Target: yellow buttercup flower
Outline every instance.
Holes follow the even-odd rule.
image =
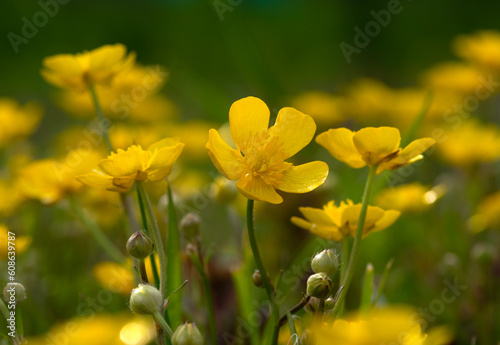
[[[25,198],[20,189],[17,181],[8,180],[0,179],[0,200],[3,200],[0,204],[0,216],[6,217],[11,215],[18,211],[20,205],[25,199]]]
[[[461,35],[456,38],[454,44],[454,49],[457,55],[483,68],[490,70],[496,70],[500,69],[500,32],[491,30],[482,30],[473,35]]]
[[[106,45],[91,51],[87,51],[79,54],[62,54],[48,57],[43,60],[44,69],[40,72],[46,81],[56,86],[82,92],[88,89],[92,85],[109,85],[117,74],[132,66],[135,60],[135,53],[130,53],[127,57],[125,45],[120,44]]]
[[[388,188],[381,191],[377,196],[376,203],[379,207],[386,208],[393,208],[405,213],[408,212],[416,213],[425,211],[427,209],[441,197],[445,192],[444,186],[439,185],[431,189],[417,182]]]
[[[341,122],[345,119],[344,103],[345,101],[342,97],[319,91],[310,91],[301,94],[294,98],[292,102],[293,107],[303,110],[306,113],[313,117],[317,124],[329,126],[337,124]]]
[[[95,169],[93,173],[77,176],[76,179],[80,182],[86,185],[97,188],[120,192],[126,192],[134,185],[135,181],[160,181],[166,178],[170,172],[173,165],[181,153],[184,146],[177,138],[166,138],[149,146],[147,150],[143,150],[141,146],[137,145],[132,145],[126,150],[118,149],[116,153],[112,152],[107,158],[99,162],[98,166],[100,170]]]
[[[484,198],[478,206],[474,215],[470,218],[468,222],[470,229],[474,232],[479,232],[484,230],[487,228],[494,228],[500,226],[500,192],[497,192]]]
[[[92,271],[94,276],[101,286],[113,292],[119,293],[124,295],[129,296],[132,290],[135,286],[134,276],[131,269],[123,266],[123,265],[113,262],[100,262],[94,266]]]
[[[238,180],[236,184],[239,191],[247,198],[276,204],[280,204],[283,200],[276,190],[292,193],[305,193],[313,190],[324,182],[328,174],[328,167],[326,163],[317,161],[295,166],[285,161],[306,146],[313,138],[316,128],[314,120],[310,117],[293,108],[284,108],[279,111],[275,125],[269,128],[270,111],[263,101],[254,97],[248,97],[237,101],[231,106],[229,117],[231,135],[236,145],[236,149],[231,148],[221,137],[215,129],[211,129],[209,133],[209,140],[206,147],[213,163],[222,175],[231,180]]]
[[[403,149],[400,148],[401,135],[398,129],[391,127],[368,127],[356,132],[354,132],[346,128],[331,129],[319,135],[316,139],[317,142],[328,150],[332,156],[354,168],[361,168],[367,165],[371,166],[377,164],[377,174],[387,169],[393,170],[410,164],[423,158],[422,153],[435,144],[435,140],[431,138],[424,138],[413,141]]]
[[[445,63],[442,63],[433,67],[425,72],[422,77],[422,83],[433,90],[443,90],[454,91],[463,94],[473,93],[480,84],[480,79],[481,73],[475,68],[467,64],[455,62],[449,62]]]
[[[326,239],[339,241],[345,236],[350,236],[355,237],[358,222],[361,209],[361,203],[355,204],[347,198],[346,202],[341,202],[339,206],[336,206],[334,201],[330,201],[321,209],[309,207],[299,207],[300,211],[306,219],[295,217],[291,218],[292,223],[304,229],[308,230],[312,233]],[[390,226],[398,219],[400,212],[395,210],[384,210],[378,207],[368,206],[363,232],[363,238],[370,233],[382,230]]]
[[[8,256],[8,233],[10,230],[5,225],[0,223],[0,244],[1,242],[0,251],[0,260],[7,260]],[[15,251],[16,255],[19,255],[26,251],[33,239],[29,236],[23,236],[15,235]]]
[[[5,98],[0,98],[0,148],[10,145],[17,140],[22,139],[33,133],[37,127],[42,115],[42,109],[38,104],[31,102],[21,106],[16,100]]]

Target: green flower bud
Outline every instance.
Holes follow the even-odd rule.
[[[305,306],[304,308],[306,312],[313,314],[315,314],[319,309],[319,299],[314,297],[311,297],[309,301]]]
[[[192,323],[187,323],[178,327],[171,337],[171,341],[173,345],[203,345],[204,341],[203,337],[197,327]]]
[[[5,287],[3,291],[3,298],[5,302],[9,302],[11,301],[16,303],[24,301],[27,298],[26,293],[25,287],[21,284],[16,282],[12,283],[8,283]]]
[[[152,286],[147,284],[139,284],[137,288],[133,289],[131,294],[130,301],[130,307],[133,312],[137,314],[153,314],[158,311],[161,311],[163,307],[163,299],[159,290]]]
[[[255,270],[252,276],[252,280],[253,284],[257,287],[263,287],[262,277],[260,272],[259,270]]]
[[[137,259],[144,259],[148,257],[154,250],[154,243],[146,234],[141,231],[137,231],[131,236],[127,242],[126,247],[127,251],[129,255]]]
[[[339,263],[338,259],[334,251],[330,249],[326,249],[319,253],[314,256],[311,263],[312,270],[316,273],[326,273],[327,276],[332,277],[338,269]]]
[[[335,305],[334,298],[332,297],[330,297],[325,300],[325,304],[324,309],[327,310],[333,309]]]
[[[312,297],[315,297],[321,299],[326,299],[329,295],[333,287],[333,282],[326,274],[322,272],[323,273],[317,273],[310,276],[307,281],[307,294]]]
[[[195,239],[199,235],[200,231],[200,225],[201,221],[199,216],[197,214],[193,213],[189,213],[184,216],[180,222],[179,226],[182,232],[184,233],[185,237],[191,240]]]

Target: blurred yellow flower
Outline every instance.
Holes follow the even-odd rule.
[[[80,197],[81,205],[92,214],[97,222],[104,231],[119,223],[123,216],[123,208],[120,202],[120,199],[118,195],[114,193],[109,193],[104,190],[97,189],[91,188],[93,189],[87,189],[81,193]]]
[[[414,312],[410,308],[400,307],[392,307],[387,309],[375,310],[364,316],[352,317],[348,319],[338,319],[331,323],[322,322],[324,323],[315,322],[312,328],[316,345],[372,345],[389,344],[412,345],[431,345],[425,342],[427,335],[421,331],[420,325],[412,321]],[[433,345],[437,345],[440,343],[434,342]]]
[[[291,218],[292,223],[304,229],[308,230],[312,233],[326,239],[339,241],[345,236],[355,236],[361,208],[361,203],[355,204],[347,198],[346,202],[341,202],[339,206],[336,206],[334,201],[330,201],[321,209],[309,207],[299,207],[300,211],[306,219],[295,217]],[[386,211],[378,207],[368,206],[366,218],[363,231],[363,238],[370,233],[382,230],[390,226],[398,219],[400,212],[392,209]]]
[[[0,98],[0,148],[3,148],[14,143],[16,141],[25,138],[34,132],[37,127],[42,115],[42,108],[37,104],[33,102],[29,102],[22,106],[15,100],[6,98]]]
[[[456,54],[461,57],[482,68],[495,71],[500,70],[500,32],[491,30],[481,30],[472,35],[462,35],[457,37],[454,42],[453,47]]]
[[[318,91],[309,91],[299,95],[292,100],[292,106],[297,109],[301,109],[305,113],[309,115],[320,125],[330,126],[335,125],[341,122],[345,119],[345,113],[343,108],[344,104],[344,98],[324,92]]]
[[[479,232],[492,227],[496,227],[500,225],[500,192],[497,192],[484,198],[477,208],[475,213],[468,221],[470,229],[474,232]]]
[[[56,86],[82,92],[86,90],[93,85],[101,85],[108,86],[117,74],[132,66],[135,60],[135,53],[130,53],[127,57],[125,45],[119,44],[113,45],[105,45],[96,49],[73,55],[69,54],[62,54],[48,57],[43,60],[44,69],[40,72],[46,81]]]
[[[473,93],[480,84],[480,72],[472,66],[456,62],[448,62],[446,63],[442,63],[431,68],[424,72],[422,76],[422,81],[424,85],[432,90],[442,90],[455,91],[464,94]]]
[[[62,323],[52,326],[49,332],[43,336],[31,337],[27,338],[27,343],[31,345],[61,344],[82,345],[145,345],[154,339],[156,333],[151,318],[138,316],[130,316],[130,313],[126,314],[112,314],[114,315],[100,314],[96,315],[94,310],[89,306],[83,311],[90,315],[83,317],[77,317]]]
[[[8,248],[7,244],[9,240],[8,241],[8,236],[9,228],[5,225],[0,223],[0,260],[7,260],[8,256]],[[10,242],[15,242],[15,251],[16,255],[22,254],[28,248],[32,241],[32,238],[28,236],[18,236],[16,233],[15,240]]]
[[[443,136],[445,139],[440,142],[438,146],[438,150],[445,160],[449,163],[458,166],[465,166],[470,164],[496,161],[500,156],[500,129],[494,123],[483,125],[475,120],[462,121],[456,129],[451,128],[445,131]]]
[[[407,213],[407,212],[416,213],[424,211],[444,194],[444,186],[437,186],[431,189],[417,182],[412,183],[384,189],[377,195],[376,204],[382,208],[393,208],[402,212]]]
[[[32,162],[20,170],[18,178],[20,188],[23,194],[27,197],[40,200],[43,204],[50,204],[58,201],[67,195],[72,194],[80,190],[82,186],[79,182],[75,180],[76,176],[90,171],[95,165],[101,157],[98,153],[79,150],[73,150],[67,155],[65,160],[45,159]]]
[[[324,182],[328,174],[328,166],[325,162],[316,161],[297,166],[284,161],[306,146],[313,138],[316,128],[314,121],[311,117],[300,112],[293,108],[284,108],[279,111],[275,125],[269,128],[270,111],[263,101],[254,97],[247,97],[233,103],[230,110],[229,116],[231,135],[236,144],[236,149],[231,148],[220,136],[214,128],[209,131],[209,140],[206,146],[213,163],[222,175],[231,180],[238,180],[236,184],[239,191],[247,198],[277,204],[281,203],[283,199],[275,190],[293,193],[305,193],[313,190]]]
[[[387,169],[393,170],[413,163],[423,158],[422,153],[435,144],[435,140],[431,138],[424,138],[413,141],[403,149],[399,148],[401,139],[399,129],[390,127],[368,127],[356,132],[354,132],[346,128],[331,129],[317,136],[316,141],[328,150],[332,156],[354,168],[361,168],[367,165],[371,166],[378,163],[377,174]]]
[[[25,198],[20,189],[17,181],[6,180],[0,179],[0,200],[3,200],[0,204],[0,216],[6,217],[11,215],[17,211],[20,205],[25,199]]]
[[[113,292],[119,293],[128,297],[135,286],[134,276],[131,267],[126,267],[121,264],[113,262],[100,262],[93,267],[92,272],[94,276],[101,286]]]
[[[132,145],[126,150],[118,149],[116,153],[112,152],[110,156],[106,159],[102,160],[97,164],[100,170],[94,169],[93,173],[77,176],[76,179],[80,182],[86,185],[97,188],[120,192],[126,192],[134,185],[135,181],[160,181],[166,178],[170,172],[173,165],[181,153],[184,146],[177,138],[166,138],[149,146],[147,150],[143,150],[141,146],[137,145]]]

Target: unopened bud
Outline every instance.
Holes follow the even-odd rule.
[[[126,247],[128,254],[137,259],[144,259],[154,252],[154,243],[146,234],[141,231],[137,231],[131,236],[127,242]]]
[[[16,282],[12,283],[8,283],[5,287],[3,291],[3,297],[4,301],[9,302],[11,301],[16,303],[21,302],[25,300],[27,296],[26,295],[25,287],[21,284]]]
[[[333,309],[335,305],[334,298],[332,297],[330,297],[325,300],[325,302],[324,309],[327,310]]]
[[[193,213],[188,213],[181,220],[179,225],[181,230],[188,239],[193,240],[199,235],[200,231],[200,225],[201,221],[199,216],[197,214]]]
[[[307,295],[321,299],[326,299],[329,295],[333,287],[333,283],[331,279],[324,273],[317,273],[310,276],[307,281]]]
[[[161,294],[159,290],[152,286],[147,284],[139,284],[137,288],[133,289],[131,294],[130,301],[130,306],[132,311],[137,314],[153,314],[158,311],[161,311],[164,303]]]
[[[259,270],[255,270],[252,276],[252,280],[253,284],[257,287],[263,287],[262,276]]]
[[[187,323],[178,327],[171,337],[171,341],[173,345],[203,345],[204,341],[203,337],[197,327],[192,323]]]
[[[325,273],[327,276],[332,277],[338,269],[339,264],[338,259],[335,253],[330,249],[326,249],[319,253],[314,256],[311,263],[312,270],[316,273]]]

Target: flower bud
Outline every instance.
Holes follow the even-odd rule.
[[[203,345],[204,341],[203,337],[197,327],[192,323],[187,323],[178,327],[171,337],[171,341],[173,345]]]
[[[311,263],[312,270],[316,273],[326,273],[327,276],[332,277],[337,270],[339,264],[338,259],[334,251],[330,249],[326,249],[319,253],[314,256]]]
[[[184,233],[185,237],[191,240],[195,239],[199,235],[200,231],[200,225],[201,221],[199,216],[197,214],[193,213],[188,213],[181,220],[179,225],[182,232]]]
[[[27,298],[26,293],[25,287],[21,284],[16,282],[12,283],[8,283],[5,287],[3,291],[3,299],[7,302],[12,301],[16,303],[24,301]]]
[[[146,284],[139,284],[137,288],[133,289],[131,294],[130,301],[130,306],[132,311],[137,314],[153,314],[158,311],[162,310],[163,306],[163,300],[160,291],[154,287],[150,285]]]
[[[238,191],[235,182],[229,180],[221,176],[214,180],[212,187],[214,192],[215,198],[216,201],[222,204],[228,204],[232,202],[238,195]]]
[[[324,309],[327,310],[333,309],[335,305],[334,298],[332,297],[330,297],[325,300],[325,302]]]
[[[319,309],[319,299],[314,297],[310,297],[309,301],[305,306],[304,308],[306,312],[313,314],[315,314]]]
[[[322,272],[323,273],[317,273],[310,276],[307,281],[307,294],[312,297],[315,297],[321,299],[326,299],[329,295],[333,287],[333,282],[326,274]]]
[[[260,272],[259,270],[255,270],[252,276],[252,280],[253,284],[257,287],[263,287],[262,277]]]
[[[150,238],[146,234],[141,231],[137,231],[131,236],[127,242],[126,247],[127,251],[129,255],[137,259],[144,259],[150,255],[154,250],[154,244]]]

